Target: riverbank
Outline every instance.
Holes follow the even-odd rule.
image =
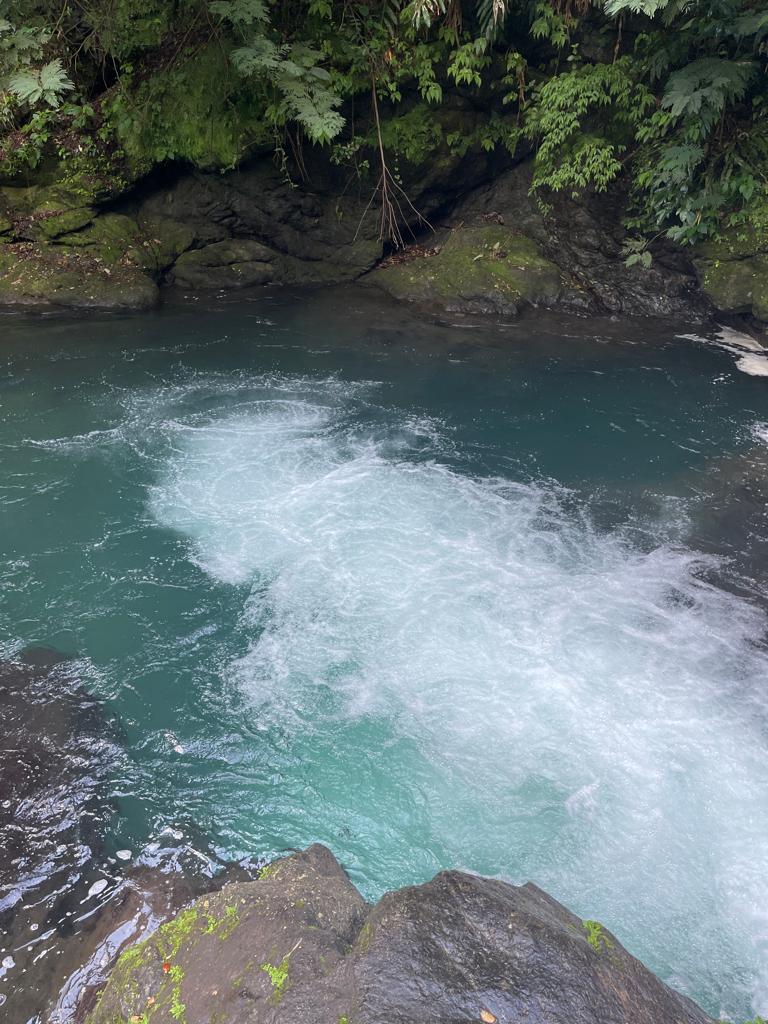
[[[88,204],[59,185],[0,187],[0,306],[45,310],[54,308],[140,310],[157,306],[167,285],[181,292],[233,292],[285,285],[298,286],[361,282],[381,289],[429,316],[459,313],[509,319],[530,308],[596,315],[671,317],[696,323],[723,316],[761,339],[768,323],[768,239],[736,232],[722,241],[688,251],[660,242],[652,264],[627,266],[619,196],[561,197],[543,213],[530,194],[531,164],[524,162],[492,174],[486,163],[469,163],[460,195],[432,178],[419,194],[425,219],[403,249],[390,251],[379,238],[362,191],[339,192],[340,184],[327,168],[312,185],[287,181],[270,158],[260,158],[225,174],[176,171],[137,184],[122,197],[103,204]]]

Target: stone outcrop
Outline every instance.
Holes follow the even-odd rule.
[[[750,316],[760,323],[768,325],[768,203],[760,217],[753,222],[731,230],[719,241],[706,243],[697,247],[694,259],[701,289],[717,309],[729,314]]]
[[[349,182],[318,153],[304,180],[291,181],[270,157],[258,157],[230,172],[168,170],[165,179],[148,179],[102,206],[94,197],[67,193],[61,184],[0,187],[0,306],[146,309],[158,304],[164,283],[186,290],[228,290],[267,285],[316,285],[364,280],[428,311],[513,316],[529,305],[579,312],[703,319],[716,312],[745,318],[758,327],[768,324],[768,231],[757,225],[747,225],[720,241],[688,251],[661,240],[654,243],[652,266],[627,267],[623,218],[627,200],[619,188],[604,195],[554,195],[545,211],[530,194],[531,166],[527,159],[511,167],[495,164],[488,154],[468,153],[460,158],[438,150],[428,164],[410,167],[406,184],[413,207],[437,227],[433,232],[413,215],[417,259],[389,259],[381,238],[370,183]],[[461,110],[442,112],[460,128]]]
[[[398,299],[413,302],[432,310],[463,313],[514,316],[527,306],[549,307],[566,304],[571,296],[578,301],[575,290],[553,262],[547,259],[533,240],[498,223],[463,224],[448,232],[441,244],[427,256],[391,262],[372,273],[368,280]]]
[[[664,246],[655,251],[651,268],[626,266],[623,248],[625,234],[622,224],[625,198],[619,191],[601,195],[586,194],[577,201],[565,194],[549,197],[550,208],[544,213],[530,193],[531,164],[523,162],[497,176],[492,183],[474,190],[452,209],[450,219],[453,225],[498,222],[536,245],[543,256],[556,265],[570,288],[563,291],[559,305],[567,309],[580,308],[585,312],[696,318],[709,314],[711,306],[699,291],[693,266],[682,250]]]
[[[272,864],[257,881],[227,885],[217,894],[199,899],[143,943],[125,950],[118,961],[87,1024],[211,1022],[218,1024],[450,1024],[474,1021],[499,1024],[712,1024],[703,1010],[659,981],[597,922],[583,921],[532,884],[516,886],[455,871],[440,872],[431,882],[386,894],[374,907],[367,906],[329,850],[318,845]]]

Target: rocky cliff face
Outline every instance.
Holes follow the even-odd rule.
[[[534,885],[516,886],[455,871],[442,872],[429,883],[386,894],[374,907],[367,906],[329,850],[317,845],[269,866],[259,880],[227,885],[219,893],[200,899],[144,942],[123,952],[88,1024],[183,1022],[329,1024],[455,1024],[472,1021],[497,1024],[705,1024],[711,1020],[695,1005],[660,982],[596,922],[582,921]]]
[[[544,213],[529,194],[531,166],[526,160],[506,169],[482,153],[455,158],[437,154],[432,167],[410,170],[408,194],[429,225],[413,220],[415,247],[387,259],[369,190],[342,180],[338,172],[318,157],[305,182],[293,182],[266,156],[228,173],[177,170],[163,181],[147,180],[119,199],[99,207],[55,184],[0,188],[0,306],[142,309],[158,304],[163,284],[187,290],[230,290],[264,285],[341,283],[362,280],[429,311],[514,316],[525,307],[542,306],[572,311],[702,319],[717,312],[746,317],[760,330],[768,323],[768,234],[752,229],[747,240],[734,240],[688,252],[660,242],[651,267],[626,267],[621,224],[624,200],[620,192],[576,200],[561,194]]]

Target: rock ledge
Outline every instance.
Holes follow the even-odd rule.
[[[596,922],[584,922],[531,883],[520,887],[455,871],[441,872],[429,883],[388,893],[373,907],[368,907],[328,848],[316,845],[265,868],[259,880],[226,885],[219,893],[203,897],[144,942],[121,954],[88,1024],[182,1024],[273,1024],[456,1024],[473,1021],[498,1024],[706,1024],[711,1020],[692,1002],[664,985]]]

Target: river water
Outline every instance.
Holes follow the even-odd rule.
[[[159,847],[193,847],[202,856],[265,858],[315,840],[329,844],[368,898],[454,866],[519,882],[532,879],[585,918],[598,919],[651,968],[713,1013],[738,1020],[768,1010],[768,650],[765,645],[768,550],[768,380],[742,371],[729,351],[687,337],[681,325],[533,316],[513,325],[425,324],[362,291],[330,291],[237,301],[192,301],[138,317],[0,319],[0,581],[0,657],[40,644],[76,657],[77,674],[117,724],[118,752],[103,783],[113,810],[103,842],[77,870],[115,874],[121,861],[148,862]],[[14,938],[1,939],[0,996],[32,984],[33,964],[19,970],[19,920],[46,888],[42,875],[21,891],[13,876],[0,895],[16,916]],[[30,746],[44,741],[30,725]]]

